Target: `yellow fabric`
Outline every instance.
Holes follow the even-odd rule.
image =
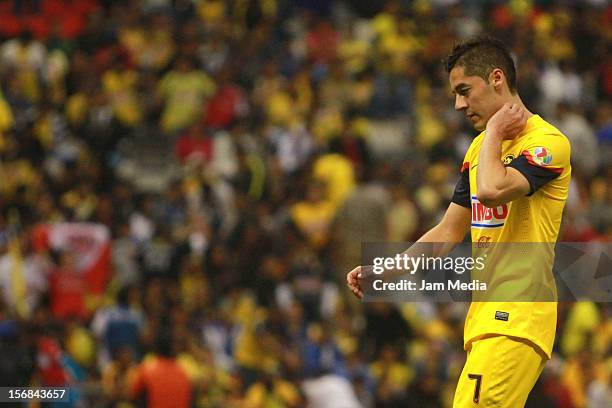
[[[353,106],[359,107],[365,110],[370,102],[375,89],[372,81],[368,79],[361,79],[363,80],[356,81],[352,83],[349,89],[350,95],[350,101]],[[357,125],[359,130],[357,134],[362,136],[368,134],[363,131],[368,131],[369,123],[366,117],[358,117],[351,123],[351,127]]]
[[[477,190],[476,179],[479,152],[484,136],[484,132],[474,139],[464,158],[464,166],[469,166],[469,174],[472,211],[472,223],[471,234],[472,242],[556,243],[565,202],[567,198],[571,174],[569,141],[561,132],[537,115],[528,120],[525,130],[517,138],[502,142],[502,160],[509,162],[528,150],[533,156],[535,148],[544,147],[552,154],[551,161],[543,167],[560,169],[561,174],[530,196],[526,196],[492,210],[487,210],[476,199]],[[550,357],[555,335],[557,315],[556,290],[552,276],[552,267],[554,256],[552,244],[538,246],[537,257],[513,257],[495,265],[492,275],[495,282],[514,282],[518,272],[521,280],[518,284],[527,286],[553,282],[551,302],[472,302],[466,319],[464,335],[464,345],[467,350],[473,340],[488,334],[500,334],[526,339],[536,345]],[[508,313],[508,321],[494,319],[497,311]],[[535,253],[535,245],[524,246]],[[516,291],[522,288],[512,287]],[[506,251],[507,258],[511,251]]]
[[[327,201],[315,202],[317,203],[305,202],[300,202],[291,207],[291,216],[293,221],[301,232],[308,237],[309,240],[315,247],[319,248],[326,243],[328,236],[328,229],[335,212],[333,205]]]
[[[254,325],[256,321],[259,321],[264,318],[265,311],[262,309],[256,309],[256,304],[253,298],[242,294],[231,308],[230,314],[233,322],[248,327]]]
[[[258,382],[250,386],[245,395],[245,400],[244,402],[247,407],[258,408],[264,408],[267,404],[268,394],[266,388],[264,384]]]
[[[66,348],[70,355],[83,367],[90,367],[93,363],[95,359],[96,349],[96,345],[93,338],[87,330],[81,327],[79,327],[71,331],[66,342]]]
[[[128,51],[138,66],[149,67],[156,69],[161,69],[167,65],[174,52],[174,41],[172,40],[171,33],[164,29],[148,31],[139,26],[124,27],[120,30],[118,35],[119,41]]]
[[[562,384],[566,386],[571,397],[572,405],[578,408],[587,408],[587,396],[584,388],[585,380],[585,374],[581,367],[580,362],[577,358],[572,358],[567,363],[561,379]]]
[[[346,71],[351,74],[355,74],[361,71],[366,67],[368,60],[368,56],[370,52],[370,43],[368,42],[353,38],[346,38],[340,42],[338,49],[339,56],[344,62]]]
[[[13,127],[14,123],[13,115],[9,105],[4,98],[0,92],[0,134]]]
[[[306,116],[310,113],[314,95],[309,74],[305,72],[299,72],[293,81],[295,90],[295,99],[293,109],[295,111],[301,116]]]
[[[288,381],[282,380],[277,380],[274,385],[274,392],[282,401],[291,406],[295,406],[300,400],[300,394],[298,389],[293,384]]]
[[[121,371],[118,363],[114,361],[106,366],[103,371],[101,380],[103,389],[106,395],[121,394],[126,394],[128,390],[129,385],[133,380],[137,374],[138,369],[136,365],[133,365],[124,372]],[[123,401],[117,403],[116,407],[121,408],[132,408],[135,406],[130,403],[124,402]]]
[[[269,352],[262,343],[262,338],[256,331],[257,325],[263,322],[266,314],[265,309],[261,308],[256,309],[255,301],[250,297],[244,295],[236,303],[230,312],[233,322],[240,324],[241,330],[236,341],[235,357],[238,364],[244,367],[258,370],[275,369],[278,362],[277,357]]]
[[[410,240],[418,225],[418,215],[417,210],[413,204],[406,198],[396,202],[387,214],[387,232],[388,240],[392,242],[405,242]]]
[[[425,324],[425,334],[428,339],[433,339],[442,340],[450,342],[453,341],[454,333],[452,329],[444,321],[437,319],[429,321]]]
[[[161,28],[148,31],[144,35],[144,41],[143,47],[137,50],[138,63],[142,66],[151,67],[155,69],[161,69],[167,65],[174,54],[175,42],[173,41],[172,34],[167,28]]]
[[[198,13],[203,23],[212,24],[216,24],[221,23],[226,13],[226,5],[224,1],[218,0],[205,0],[200,2],[199,1]]]
[[[17,72],[17,76],[18,80],[21,84],[22,90],[29,101],[34,102],[39,102],[41,95],[41,91],[37,75],[33,70],[29,69],[25,69]]]
[[[602,361],[594,361],[591,373],[587,372],[582,368],[581,357],[576,357],[569,359],[566,365],[560,382],[567,387],[574,407],[579,408],[589,408],[588,402],[587,390],[584,384],[589,384],[591,381],[596,380],[603,384],[609,384],[610,378],[610,373],[612,373],[612,357]],[[593,375],[593,379],[589,378]]]
[[[271,19],[277,16],[278,10],[278,4],[277,0],[260,0],[261,4],[261,10],[263,14],[267,19]]]
[[[88,113],[89,103],[87,96],[83,93],[77,93],[72,95],[67,99],[66,104],[65,113],[70,124],[74,125],[78,125],[83,124],[85,120]]]
[[[371,125],[369,121],[366,117],[358,117],[351,121],[349,130],[357,137],[367,139],[370,134],[371,130]],[[357,95],[356,98],[360,98]]]
[[[20,159],[8,163],[2,164],[0,170],[2,174],[2,181],[0,184],[0,191],[3,195],[10,196],[14,193],[16,188],[21,185],[28,187],[28,195],[31,199],[32,190],[39,185],[40,176],[34,169],[29,161],[24,159]]]
[[[397,30],[397,25],[395,17],[391,13],[381,12],[375,16],[371,23],[373,29],[377,35],[382,37],[387,35],[394,34]]]
[[[290,96],[285,92],[281,91],[277,91],[272,94],[268,100],[266,106],[267,112],[271,123],[279,125],[285,125],[289,123],[294,111],[294,102]]]
[[[187,375],[193,383],[196,383],[203,379],[205,375],[205,370],[203,366],[196,360],[192,354],[183,352],[177,356],[177,361],[179,364],[185,371]]]
[[[324,145],[330,140],[340,136],[345,126],[345,121],[342,113],[338,106],[331,106],[324,109],[320,109],[315,116],[312,125],[312,132],[319,144]]]
[[[433,147],[437,143],[443,140],[446,135],[446,128],[444,124],[434,113],[430,105],[423,105],[419,110],[418,118],[419,118],[416,137],[418,144],[424,148],[429,149]]]
[[[119,121],[130,126],[136,125],[141,119],[141,110],[139,102],[137,98],[135,88],[138,77],[137,71],[132,70],[118,71],[110,70],[103,74],[102,82],[105,92],[110,96],[114,112]]]
[[[193,310],[204,297],[205,299],[208,289],[208,282],[206,278],[203,274],[193,273],[182,273],[180,279],[181,298],[186,310]]]
[[[584,349],[589,335],[594,334],[600,322],[600,317],[599,312],[595,304],[591,302],[578,302],[573,305],[566,322],[561,341],[561,350],[565,356],[571,356]]]
[[[246,391],[245,400],[245,406],[251,408],[283,408],[287,406],[296,406],[300,400],[299,392],[295,386],[289,382],[284,380],[278,380],[274,382],[272,391],[268,391],[263,383],[259,382],[254,384]]]
[[[45,114],[38,120],[36,122],[34,126],[34,131],[35,135],[44,147],[46,149],[50,149],[53,145],[53,135],[52,118],[50,114]]]
[[[414,376],[414,374],[406,364],[398,363],[400,362],[386,363],[381,361],[377,361],[370,366],[373,376],[379,384],[383,384],[393,390],[405,390],[412,380]]]
[[[459,379],[452,408],[479,408],[483,407],[520,408],[524,406],[528,396],[544,366],[545,360],[534,347],[522,341],[504,336],[493,336],[473,342],[469,351],[467,360]],[[481,380],[473,379],[469,375],[481,375]],[[480,387],[478,394],[476,388],[479,381]],[[477,395],[478,400],[474,401]]]
[[[269,371],[274,371],[278,364],[277,356],[272,355],[263,347],[257,334],[253,328],[243,328],[243,330],[237,338],[235,356],[237,362],[242,366],[251,369]]]
[[[542,12],[539,16],[536,17],[534,24],[535,33],[537,37],[541,37],[550,33],[554,26],[554,20],[551,14],[546,12]]]
[[[247,155],[247,164],[251,173],[251,182],[249,188],[249,196],[257,201],[261,197],[264,188],[266,168],[264,163],[260,156],[253,154]]]
[[[510,4],[510,8],[513,14],[520,17],[527,17],[533,10],[533,0],[511,0]]]
[[[141,60],[139,55],[145,44],[145,34],[143,29],[134,27],[135,28],[125,28],[121,29],[118,36],[119,38],[119,42],[134,56],[137,61]]]
[[[338,208],[353,190],[355,186],[355,179],[353,166],[349,159],[342,155],[333,153],[335,154],[327,154],[322,156],[317,159],[313,166],[313,176],[326,184],[326,198],[333,204],[334,208]]]
[[[95,195],[91,193],[84,196],[84,195],[77,191],[72,190],[63,194],[61,198],[61,203],[68,208],[72,209],[75,213],[76,218],[80,220],[87,220],[95,210],[98,203],[98,199]]]
[[[164,96],[166,104],[161,120],[162,128],[168,132],[176,131],[192,123],[202,114],[203,106],[206,97],[212,95],[215,89],[215,84],[207,75],[200,71],[194,70],[194,71],[183,73],[173,71],[165,75],[160,84],[160,92]]]
[[[390,58],[390,67],[393,72],[402,72],[408,65],[410,56],[415,54],[420,48],[420,44],[416,37],[408,34],[397,34],[393,33],[382,37],[379,47],[381,52]]]
[[[608,320],[599,326],[596,330],[593,339],[594,352],[599,356],[603,357],[607,354],[609,345],[612,344],[612,320]],[[608,370],[608,374],[612,374],[612,365],[610,365]],[[612,357],[610,357],[610,362],[612,362]]]

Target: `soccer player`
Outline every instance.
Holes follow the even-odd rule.
[[[510,54],[503,43],[491,37],[476,37],[456,45],[445,62],[455,100],[455,109],[463,113],[480,133],[473,141],[466,154],[452,200],[441,222],[422,236],[419,242],[443,242],[453,244],[461,242],[470,229],[472,242],[537,242],[556,243],[571,176],[569,141],[560,131],[525,107],[517,92],[516,68]],[[466,319],[464,331],[464,347],[467,352],[467,360],[459,379],[454,399],[454,408],[494,406],[510,408],[523,407],[530,392],[551,354],[556,328],[557,302],[497,302],[472,302]],[[363,298],[365,269],[360,266],[347,273],[347,285],[358,298]],[[526,277],[536,280],[538,275],[551,271],[533,270]],[[496,268],[493,274],[503,274],[503,268]],[[442,257],[445,253],[431,254]]]

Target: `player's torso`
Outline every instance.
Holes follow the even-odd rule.
[[[480,148],[485,136],[480,136],[475,140],[470,160],[469,182],[470,186],[471,216],[471,232],[472,242],[477,243],[489,243],[502,241],[502,237],[508,235],[512,219],[511,214],[513,203],[509,203],[503,204],[494,208],[489,208],[480,203],[477,197],[478,192],[476,180],[478,171]],[[504,141],[502,145],[502,160],[506,165],[519,154],[519,144],[514,141]]]
[[[485,136],[484,132],[474,140],[468,151],[464,165],[469,167],[469,181],[471,205],[471,238],[476,247],[490,247],[486,244],[502,243],[492,248],[496,261],[483,273],[491,273],[489,282],[505,296],[513,291],[526,297],[521,301],[514,301],[514,298],[500,300],[496,298],[485,301],[473,301],[466,320],[465,337],[466,348],[475,338],[492,334],[503,334],[527,339],[549,355],[555,335],[556,317],[556,301],[532,303],[539,300],[528,301],[531,288],[550,287],[550,292],[556,300],[556,290],[551,272],[554,253],[551,249],[556,241],[560,226],[563,209],[569,188],[571,170],[569,163],[567,139],[558,131],[538,117],[530,121],[527,130],[516,139],[503,141],[501,159],[505,166],[526,153],[534,163],[546,167],[556,163],[560,157],[567,157],[559,167],[559,176],[541,187],[533,194],[493,208],[488,208],[478,201],[477,179],[480,149]],[[524,250],[546,254],[542,257],[535,257],[533,253],[512,254],[512,251]],[[525,243],[551,243],[541,248],[536,245]],[[517,245],[526,247],[517,249]],[[535,262],[536,258],[542,262]]]
[[[562,176],[546,185],[532,195],[521,197],[509,203],[503,204],[494,208],[488,208],[478,201],[477,195],[478,191],[476,179],[479,169],[479,154],[484,135],[480,135],[474,142],[470,156],[470,165],[469,177],[471,208],[471,234],[472,242],[482,244],[500,242],[556,242],[563,210],[569,187],[569,168]],[[531,135],[526,134],[514,140],[503,141],[501,159],[505,166],[521,155],[525,148],[526,141]],[[541,150],[542,160],[546,160],[547,152],[545,148]]]

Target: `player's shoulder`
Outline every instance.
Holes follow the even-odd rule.
[[[545,120],[538,115],[534,115],[529,121],[527,130],[524,139],[524,143],[529,144],[540,144],[563,149],[570,149],[570,141],[559,129],[549,122]]]
[[[536,115],[528,121],[527,127],[524,135],[520,137],[519,145],[523,155],[527,157],[531,164],[556,170],[563,169],[571,169],[570,163],[571,151],[569,139],[558,129],[553,125]]]
[[[472,154],[477,154],[484,139],[485,133],[485,131],[483,131],[477,135],[472,141],[466,153],[466,157],[471,157]]]

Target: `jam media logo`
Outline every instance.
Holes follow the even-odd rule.
[[[544,147],[536,147],[534,151],[534,156],[533,154],[534,159],[538,164],[543,165],[549,165],[552,161],[552,155],[550,151]]]
[[[501,205],[494,208],[488,208],[478,201],[477,197],[472,195],[471,200],[472,227],[485,228],[498,228],[504,225],[509,212],[508,205],[506,204]]]

